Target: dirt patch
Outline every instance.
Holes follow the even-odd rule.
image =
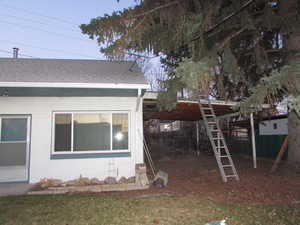
[[[233,159],[237,168],[241,181],[239,182],[232,180],[227,183],[222,182],[214,157],[205,155],[201,155],[195,158],[159,161],[156,162],[156,167],[168,173],[169,175],[169,182],[167,188],[159,188],[151,187],[145,191],[130,192],[122,193],[122,195],[133,195],[133,196],[158,193],[166,193],[173,194],[177,196],[182,196],[191,195],[209,198],[213,200],[231,203],[250,203],[281,204],[295,206],[300,200],[300,170],[296,168],[283,165],[279,168],[278,172],[271,174],[269,172],[272,165],[272,161],[258,160],[258,169],[253,169],[251,159],[247,159],[242,157],[234,157]]]

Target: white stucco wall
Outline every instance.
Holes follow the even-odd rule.
[[[30,183],[38,182],[42,178],[55,178],[65,180],[77,179],[80,175],[90,177],[95,177],[102,179],[108,176],[126,177],[135,176],[135,163],[143,163],[143,145],[138,133],[138,128],[143,133],[142,106],[142,101],[139,105],[138,113],[136,112],[137,102],[137,98],[133,97],[41,97],[0,97],[0,114],[29,114],[32,116],[31,137],[30,162],[30,172],[29,179]],[[53,111],[90,111],[88,110],[103,111],[129,111],[130,115],[129,138],[131,157],[107,158],[64,159],[50,159],[51,152],[52,120]]]
[[[287,135],[288,133],[288,119],[286,118],[282,118],[284,119],[266,120],[264,121],[259,124],[259,134],[262,135]],[[277,129],[274,129],[274,124],[277,124]]]

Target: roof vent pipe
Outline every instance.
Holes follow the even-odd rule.
[[[19,48],[15,47],[13,49],[13,58],[18,58],[18,56]]]

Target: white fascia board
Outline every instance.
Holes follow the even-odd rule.
[[[158,92],[148,91],[146,91],[144,95],[144,99],[150,99],[154,100],[157,99],[158,95]]]
[[[210,100],[210,103],[213,105],[223,105],[235,107],[233,106],[239,106],[240,102],[227,101],[217,100]],[[178,100],[178,102],[193,103],[198,104],[198,102],[196,101],[190,101],[182,100]],[[270,107],[270,105],[268,104],[262,104],[261,107],[263,109],[269,109]],[[202,99],[199,101],[203,104],[209,103],[208,102],[208,101],[204,99]]]
[[[238,102],[223,101],[217,100],[210,100],[210,103],[214,105],[224,105],[235,106],[239,104]],[[144,96],[144,99],[156,100],[158,97],[158,92],[147,91]],[[179,100],[176,102],[189,103],[198,104],[198,102],[197,101],[185,100]],[[202,101],[201,99],[201,103],[208,103],[208,101],[203,99]]]
[[[213,105],[222,105],[231,106],[235,106],[239,104],[238,102],[225,101],[217,100],[210,100],[210,103]],[[198,101],[194,101],[182,100],[178,100],[178,102],[191,103],[199,104],[198,103]],[[209,103],[209,101],[204,99],[202,99],[199,101],[203,104]]]
[[[220,105],[232,106],[237,106],[241,103],[240,102],[226,101],[219,100],[215,100],[211,99],[210,102],[213,105]],[[157,100],[158,96],[158,92],[148,91],[147,91],[144,96],[144,99],[155,100]],[[198,102],[197,101],[183,100],[179,100],[176,102],[189,103],[198,104]],[[270,107],[270,105],[268,104],[262,104],[262,109],[269,109]],[[203,104],[208,103],[208,101],[204,99],[202,99],[199,101]]]
[[[46,82],[0,82],[0,87],[31,87],[52,88],[110,88],[131,89],[149,89],[151,85],[145,84],[135,84],[115,83],[66,83]]]

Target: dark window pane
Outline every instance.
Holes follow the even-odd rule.
[[[27,119],[23,118],[4,118],[2,119],[1,132],[1,140],[4,141],[26,141],[27,131]]]
[[[72,119],[71,114],[55,114],[55,150],[56,152],[63,151],[71,151],[71,128],[72,124],[71,121]]]
[[[84,114],[74,114],[74,151],[90,151],[109,150],[111,149],[110,145],[111,127],[111,118],[110,114],[106,113],[86,113]]]
[[[0,143],[0,167],[3,166],[22,166],[26,165],[26,150],[27,144],[25,143]]]
[[[128,148],[128,114],[126,113],[116,113],[112,115],[113,129],[113,150],[127,150]]]

